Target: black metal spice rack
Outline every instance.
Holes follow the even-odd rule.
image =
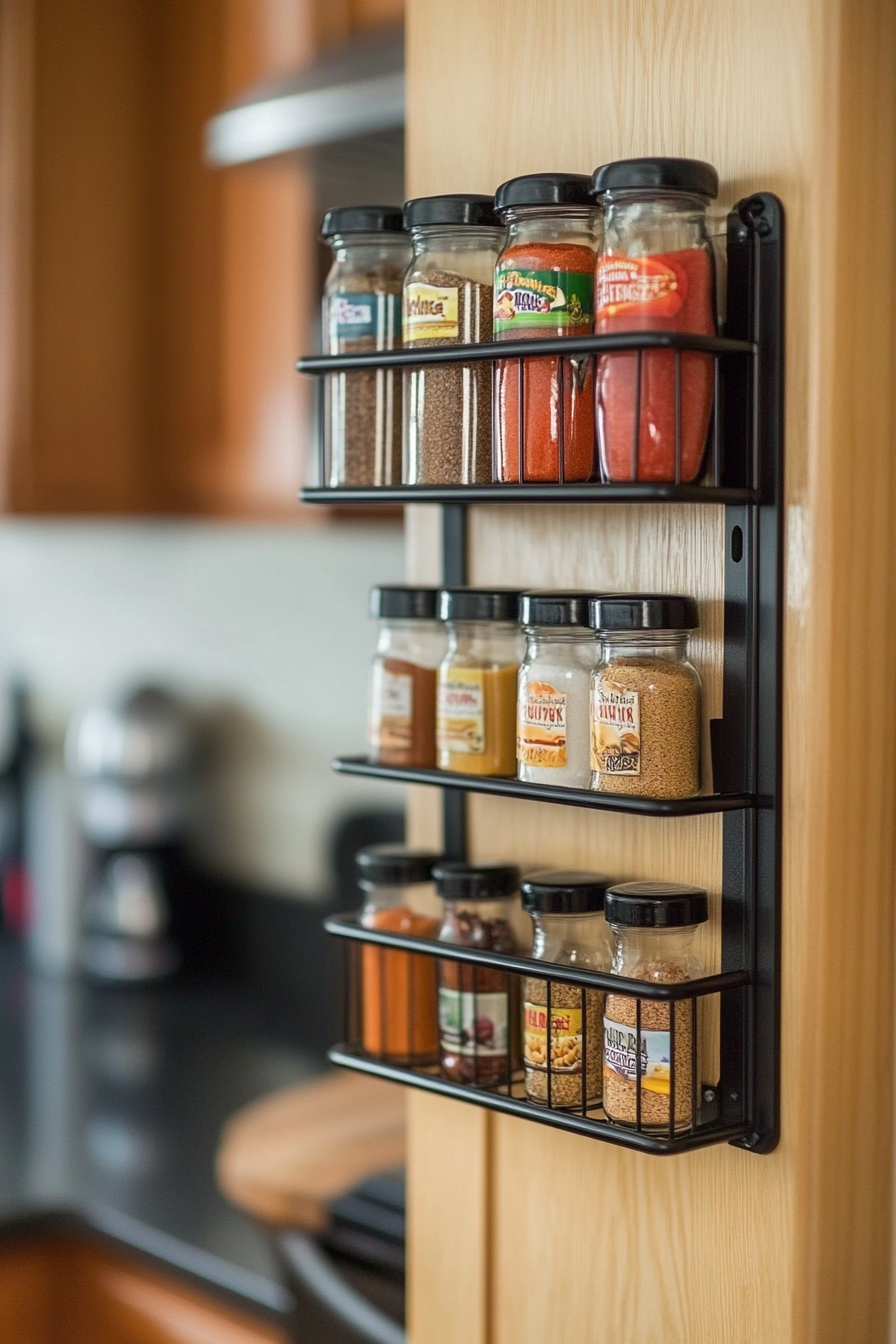
[[[452,587],[466,582],[466,509],[473,503],[704,503],[725,507],[725,565],[723,718],[710,722],[714,794],[676,801],[636,798],[435,771],[378,766],[358,757],[337,758],[333,767],[344,773],[439,786],[444,790],[444,850],[457,858],[466,854],[466,793],[480,792],[550,803],[663,817],[722,813],[721,973],[680,984],[651,984],[568,968],[361,927],[351,915],[326,921],[328,930],[345,941],[348,960],[348,1043],[329,1052],[336,1063],[550,1125],[652,1153],[672,1153],[725,1140],[759,1154],[775,1148],[779,1128],[780,761],[783,535],[783,210],[776,196],[759,192],[734,206],[727,224],[727,320],[724,337],[638,333],[302,359],[297,367],[318,377],[322,413],[326,375],[362,368],[408,368],[428,364],[517,361],[521,393],[526,360],[537,355],[585,357],[595,362],[609,352],[636,351],[666,349],[676,352],[676,483],[525,482],[520,455],[520,483],[465,486],[312,487],[301,492],[304,501],[329,504],[439,503],[443,505],[443,581]],[[520,1070],[508,1063],[506,1077],[491,1087],[445,1079],[434,1065],[402,1063],[363,1048],[359,996],[362,946],[402,950],[512,976],[535,975],[549,986],[558,984],[633,995],[639,1032],[642,1002],[666,1002],[674,1039],[675,1003],[689,1002],[694,1039],[699,1001],[718,995],[720,1077],[710,1085],[693,1076],[688,1122],[677,1125],[674,1103],[662,1133],[642,1125],[639,1072],[637,1122],[627,1129],[609,1122],[599,1107],[558,1110],[526,1100]],[[712,354],[715,367],[715,401],[707,478],[699,484],[681,484],[681,352],[691,350]],[[327,449],[321,413],[320,480],[328,480]],[[640,423],[640,376],[633,424]],[[631,474],[637,475],[637,433]],[[676,1085],[673,1043],[672,1096]]]

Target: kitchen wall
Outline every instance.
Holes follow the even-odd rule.
[[[398,527],[351,524],[304,527],[158,522],[104,522],[6,521],[0,524],[0,653],[4,662],[27,679],[40,738],[58,750],[72,712],[133,678],[153,676],[175,685],[200,708],[208,735],[207,797],[198,838],[200,854],[218,870],[287,894],[314,898],[325,889],[328,840],[337,817],[355,806],[401,806],[401,790],[334,777],[327,764],[336,750],[361,750],[364,736],[366,660],[376,634],[366,612],[371,582],[401,580],[403,565],[402,534]]]

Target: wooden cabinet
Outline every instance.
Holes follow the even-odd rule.
[[[161,513],[294,519],[308,431],[307,394],[292,370],[316,320],[319,276],[316,205],[306,164],[296,156],[219,173],[202,162],[202,131],[209,117],[248,85],[296,66],[365,24],[401,17],[396,0],[190,0],[84,0],[0,0],[0,500],[10,512],[46,514]]]
[[[894,512],[892,334],[896,317],[896,214],[892,172],[896,29],[893,0],[760,0],[756,3],[615,0],[453,4],[451,58],[446,60],[446,8],[435,0],[409,0],[409,194],[490,190],[513,174],[554,169],[588,172],[607,160],[647,154],[680,154],[709,159],[721,170],[724,206],[757,188],[776,192],[787,211],[786,525],[782,1071],[781,1143],[763,1158],[725,1146],[674,1158],[652,1158],[421,1093],[409,1096],[410,1333],[416,1344],[530,1344],[603,1339],[618,1344],[883,1344],[889,1336],[892,1227],[896,669],[892,649],[896,607],[891,544]],[[477,508],[471,511],[470,583],[627,590],[646,584],[712,596],[721,592],[713,509],[673,529],[663,506],[628,509]],[[720,890],[720,818],[631,819],[499,798],[470,797],[470,837],[473,856],[694,882]],[[432,581],[433,522],[421,515],[410,530],[410,581]],[[412,802],[411,843],[440,843],[432,798]],[[859,665],[862,694],[849,700],[853,751],[844,743],[844,694]],[[873,239],[874,265],[855,265],[863,246],[856,200]],[[706,648],[707,694],[717,697],[716,649]]]
[[[5,1244],[0,1250],[0,1336],[5,1344],[127,1344],[287,1344],[286,1333],[194,1289],[145,1268],[143,1264],[76,1237],[42,1237]]]

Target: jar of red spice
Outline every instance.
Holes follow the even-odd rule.
[[[425,1062],[436,1057],[438,1043],[435,960],[427,955],[391,950],[371,943],[362,947],[361,1043],[365,1053],[404,1064]],[[442,857],[428,851],[414,850],[393,844],[376,844],[357,851],[355,859],[359,885],[365,897],[359,920],[364,928],[435,939],[440,922],[426,913],[427,902],[433,904],[433,870]]]
[[[714,262],[706,221],[707,206],[718,194],[718,176],[711,164],[687,159],[651,158],[614,162],[596,170],[591,191],[604,207],[604,236],[596,273],[596,332],[643,331],[713,335],[717,331]],[[713,401],[714,356],[693,351],[647,350],[609,354],[599,359],[597,374],[598,434],[602,477],[609,482],[694,482],[702,473]]]
[[[495,195],[496,211],[508,228],[507,240],[496,264],[494,296],[494,339],[499,340],[591,334],[593,327],[593,277],[600,215],[589,196],[589,179],[582,175],[552,173],[523,176],[504,183]],[[541,482],[586,481],[595,474],[593,380],[591,356],[517,359],[497,364],[495,387],[495,476],[503,482],[536,481]]]

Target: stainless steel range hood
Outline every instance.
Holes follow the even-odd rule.
[[[403,127],[405,114],[403,30],[391,28],[348,42],[293,74],[251,89],[238,103],[223,110],[206,124],[205,153],[208,162],[221,167],[251,162],[301,149]]]

